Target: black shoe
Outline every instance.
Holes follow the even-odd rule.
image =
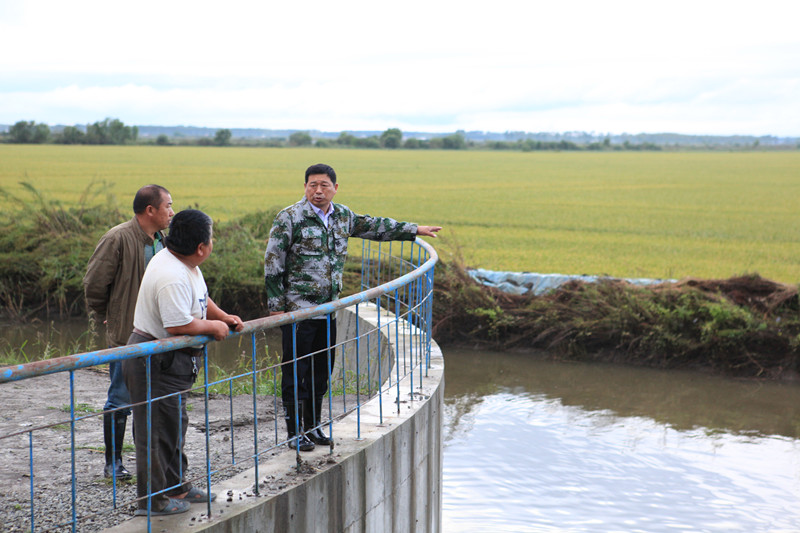
[[[129,480],[132,478],[132,474],[127,470],[120,459],[116,461],[116,479],[126,481],[124,480]],[[114,474],[115,465],[111,464],[107,464],[104,469],[104,474],[105,478],[112,479]]]
[[[119,480],[128,480],[132,478],[132,474],[123,466],[121,457],[124,441],[127,420],[127,416],[122,415],[119,413],[104,413],[104,432],[105,454],[106,465],[104,469],[104,476],[109,479],[113,478],[114,469],[116,469],[116,478]]]
[[[318,428],[316,428],[305,433],[310,441],[317,445],[324,446],[330,446],[332,442],[330,438],[324,435],[324,433]]]
[[[315,444],[308,439],[305,434],[300,434],[299,437],[290,436],[289,438],[291,439],[287,444],[292,450],[297,450],[299,446],[299,451],[311,451],[315,449]]]
[[[332,441],[320,429],[321,412],[323,397],[316,397],[314,401],[313,405],[309,405],[310,401],[304,405],[303,415],[304,425],[307,437],[313,442],[318,445],[325,446],[330,446]]]
[[[309,440],[303,433],[302,430],[298,432],[296,427],[295,412],[294,405],[290,402],[285,402],[284,407],[285,414],[284,417],[287,428],[288,442],[287,444],[290,448],[301,451],[312,451],[315,447],[314,443]],[[302,416],[302,409],[303,405],[301,401],[300,406],[300,415],[299,420],[302,428],[303,417]],[[295,436],[299,433],[299,437]]]

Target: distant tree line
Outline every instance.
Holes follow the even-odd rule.
[[[357,137],[347,132],[342,132],[336,140],[318,139],[314,145],[321,147],[341,147],[387,149],[443,149],[458,150],[467,148],[467,143],[463,135],[459,133],[427,139],[408,138],[404,140],[402,131],[397,128],[389,128],[379,136]]]
[[[234,138],[230,129],[217,129],[214,137],[172,138],[165,134],[158,135],[155,139],[139,139],[137,126],[127,126],[118,119],[108,118],[86,126],[85,131],[77,126],[68,126],[57,132],[52,132],[48,125],[31,121],[19,121],[0,137],[1,142],[24,144],[89,144],[100,145],[153,144],[161,146],[179,145],[184,146],[221,146],[318,147],[322,148],[339,147],[344,148],[434,150],[458,150],[477,149],[527,151],[550,150],[556,151],[601,150],[660,150],[661,146],[651,143],[633,144],[627,141],[620,145],[612,145],[607,137],[602,143],[581,144],[571,141],[544,141],[528,139],[512,141],[467,141],[463,133],[459,132],[452,134],[432,137],[428,139],[404,138],[403,132],[397,128],[391,128],[378,135],[358,136],[342,131],[337,139],[320,138],[314,139],[308,131],[296,131],[287,138],[261,139]]]
[[[338,137],[315,137],[308,131],[295,131],[284,137],[234,137],[231,129],[217,129],[213,137],[209,135],[188,137],[176,132],[173,137],[163,134],[153,137],[140,138],[138,127],[126,125],[118,119],[107,118],[82,128],[78,126],[68,126],[53,132],[48,125],[31,121],[20,121],[9,128],[8,132],[0,133],[0,142],[27,144],[38,144],[42,143],[112,145],[136,144],[169,146],[307,147],[332,148],[434,150],[487,150],[510,151],[657,151],[665,149],[715,149],[708,145],[703,147],[659,144],[643,140],[613,142],[609,136],[600,141],[585,139],[571,140],[544,140],[529,138],[518,138],[514,140],[468,140],[463,131],[426,138],[406,137],[399,128],[389,128],[379,135],[359,136],[346,131],[340,133]],[[732,149],[770,149],[756,142],[743,146],[737,145]],[[776,149],[800,149],[800,145],[792,147],[772,147]],[[730,149],[730,145],[715,148]]]
[[[19,121],[10,128],[8,134],[12,142],[24,144],[40,144],[46,142],[50,137],[50,128],[45,124],[37,124],[33,121],[28,122],[24,121]]]
[[[39,144],[50,142],[57,144],[81,144],[114,145],[131,144],[136,142],[138,137],[138,128],[134,126],[127,126],[119,120],[107,118],[107,119],[87,125],[84,131],[75,126],[67,126],[57,133],[52,133],[50,127],[46,124],[29,121],[19,121],[9,128],[6,138],[6,142],[24,144]]]

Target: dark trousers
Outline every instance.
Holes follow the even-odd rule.
[[[150,477],[152,494],[173,486],[168,492],[152,496],[152,510],[161,511],[167,506],[169,497],[181,494],[190,490],[193,485],[183,482],[188,466],[188,460],[183,450],[188,423],[188,413],[186,407],[187,393],[151,402],[151,466]],[[151,399],[191,388],[195,380],[200,351],[192,362],[192,356],[184,352],[173,351],[151,356]],[[147,404],[133,406],[134,438],[136,453],[137,485],[137,497],[144,497],[148,495],[147,436]],[[132,404],[143,402],[147,399],[146,356],[123,361],[123,369]],[[132,344],[150,340],[133,333],[127,344]],[[147,509],[147,499],[139,501],[139,509]]]
[[[297,383],[297,396],[299,401],[306,401],[323,397],[328,389],[328,354],[330,354],[330,366],[333,367],[335,359],[335,348],[329,348],[328,339],[328,321],[320,319],[310,319],[295,324],[296,329]],[[293,371],[294,367],[293,359],[295,354],[292,331],[293,325],[281,325],[283,354],[282,359],[282,397],[284,405],[294,401],[295,388]],[[336,342],[336,322],[333,318],[330,322],[330,346],[334,346]],[[315,352],[320,352],[310,357],[300,358],[303,356]]]

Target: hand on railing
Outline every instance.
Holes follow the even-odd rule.
[[[238,315],[234,315],[228,314],[227,317],[220,319],[227,324],[231,331],[237,332],[242,331],[244,325],[242,319]]]

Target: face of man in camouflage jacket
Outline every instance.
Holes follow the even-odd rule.
[[[417,232],[417,225],[388,218],[356,214],[346,206],[331,203],[333,210],[329,216],[327,228],[312,207],[307,195],[302,200],[284,209],[277,215],[272,227],[265,255],[265,284],[270,312],[289,312],[329,302],[338,298],[342,288],[342,275],[347,252],[348,238],[353,237],[379,241],[402,240],[414,240]]]

